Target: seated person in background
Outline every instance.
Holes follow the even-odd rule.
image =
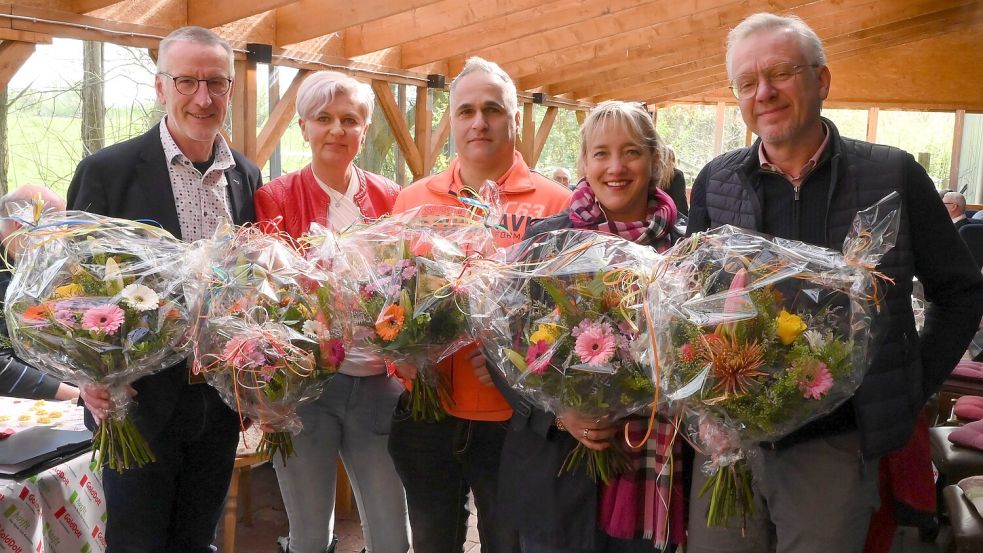
[[[78,388],[61,382],[25,363],[15,356],[7,340],[8,335],[5,319],[0,318],[0,395],[33,399],[77,400],[79,396]],[[43,200],[45,207],[59,211],[65,210],[65,200],[46,187],[34,185],[24,185],[0,198],[0,214],[6,217],[10,204],[14,202],[29,202],[39,196]],[[10,235],[20,228],[20,225],[11,219],[5,218],[0,222],[0,242],[3,246],[3,254],[12,264],[21,246],[19,239],[7,240]],[[0,308],[12,275],[10,271],[2,271],[0,275]]]
[[[565,168],[561,167],[556,167],[552,174],[552,179],[558,183],[566,187],[570,187],[570,174]]]
[[[960,192],[950,191],[944,194],[943,198],[943,202],[954,225],[957,231],[963,226],[972,222],[966,215],[966,202],[965,197]]]

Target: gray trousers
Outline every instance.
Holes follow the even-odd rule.
[[[749,461],[753,478],[753,488],[757,511],[743,530],[737,522],[729,528],[708,528],[705,523],[709,496],[700,497],[699,492],[706,478],[701,468],[708,458],[698,453],[694,462],[694,478],[690,499],[687,553],[830,553],[862,553],[871,517],[879,505],[878,476],[878,459],[863,461],[859,453],[859,433],[852,433],[808,441],[782,450],[756,448]]]
[[[330,380],[319,398],[297,409],[304,426],[302,432],[292,438],[296,453],[284,464],[278,454],[273,461],[289,522],[289,548],[291,553],[323,553],[333,538],[337,456],[341,456],[354,493],[360,517],[367,553],[406,553],[409,548],[407,509],[402,485],[387,449],[388,437],[394,407],[402,388],[398,381],[382,375],[355,377],[337,373]]]

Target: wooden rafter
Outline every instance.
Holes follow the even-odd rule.
[[[423,6],[374,21],[351,27],[345,31],[346,56],[353,57],[414,41],[428,40],[437,35],[470,25],[484,26],[493,18],[499,18],[520,10],[540,4],[542,0],[511,0],[504,2],[491,2],[487,0],[441,0],[436,3]]]
[[[592,79],[597,83],[567,92],[571,97],[584,98],[636,97],[645,85],[666,87],[683,81],[692,83],[711,75],[717,75],[720,79],[717,87],[726,85],[726,72],[723,62],[723,43],[716,53],[702,59],[697,58],[701,50],[685,50],[679,55],[663,55],[645,62],[637,63],[635,77],[614,78],[625,71],[620,69],[599,74],[588,74],[585,78]],[[829,59],[875,46],[907,36],[913,39],[924,38],[925,31],[932,33],[949,30],[950,26],[961,21],[965,23],[973,21],[974,14],[983,14],[983,6],[971,7],[961,5],[906,19],[885,19],[881,13],[876,20],[864,20],[843,24],[838,34],[826,37],[825,44]],[[560,92],[550,87],[549,92]]]
[[[373,80],[371,84],[377,100],[390,127],[398,145],[415,179],[423,176],[423,162],[403,113],[399,108],[388,82]]]
[[[934,14],[928,14],[902,21],[896,22],[831,39],[826,43],[828,60],[838,60],[876,50],[913,42],[957,31],[964,28],[968,29],[983,24],[983,5],[978,4],[969,9],[953,8]],[[724,87],[727,83],[722,65],[716,72],[718,76],[715,80],[710,77],[712,70],[703,70],[702,75],[692,74],[690,79],[682,79],[678,84],[667,86],[654,83],[647,87],[643,85],[633,88],[619,90],[614,96],[619,97],[626,95],[642,98],[651,103],[660,103],[669,99],[689,96]]]
[[[72,0],[70,10],[77,13],[88,13],[110,6],[117,4],[123,0]]]
[[[63,11],[20,5],[11,5],[8,12],[19,19],[0,19],[0,24],[11,29],[65,38],[108,42],[116,44],[141,48],[156,48],[160,41],[159,37],[165,36],[170,32],[170,28],[156,27],[142,24],[124,23]]]
[[[549,84],[546,91],[551,94],[569,94],[573,97],[592,96],[601,93],[595,90],[584,94],[583,89],[589,85],[610,84],[609,90],[622,88],[632,80],[636,82],[661,70],[677,73],[674,65],[691,65],[698,60],[717,55],[722,56],[727,28],[714,27],[696,34],[656,39],[642,47],[619,51],[605,57],[595,57],[588,60],[571,64],[561,69],[547,70],[519,80],[519,86],[525,88]],[[938,2],[927,0],[901,0],[887,4],[882,2],[854,1],[831,11],[827,5],[809,5],[789,11],[807,20],[826,41],[835,36],[951,8],[964,8],[970,3],[965,0],[945,0]]]
[[[554,106],[549,106],[545,112],[543,120],[536,132],[532,155],[532,159],[531,166],[536,166],[541,155],[546,142],[555,122],[558,112],[558,108]]]
[[[26,62],[35,51],[36,45],[30,42],[23,42],[4,40],[0,45],[0,88],[5,88],[19,68]]]
[[[295,76],[290,85],[277,102],[262,130],[257,137],[256,156],[253,160],[257,166],[262,167],[266,165],[276,148],[282,136],[293,120],[296,109],[297,92],[301,84],[312,72],[306,70],[301,70]]]
[[[593,0],[556,0],[549,2],[541,2],[537,5],[492,19],[458,27],[429,38],[410,42],[402,45],[402,66],[406,68],[416,68],[454,56],[466,56],[470,53],[482,54],[484,49],[507,43],[516,46],[545,29],[561,28],[571,24],[600,17],[621,5]]]
[[[362,0],[355,2],[348,0],[302,0],[276,10],[277,45],[292,44],[345,29],[357,25],[391,16],[398,13],[437,2],[439,0],[402,0],[395,2],[391,0]]]
[[[217,27],[232,22],[291,4],[298,0],[251,0],[247,2],[242,0],[187,0],[187,24],[210,28]]]
[[[432,172],[436,160],[442,150],[450,135],[451,128],[450,121],[450,109],[446,109],[432,134],[428,158],[426,162],[428,171]]]

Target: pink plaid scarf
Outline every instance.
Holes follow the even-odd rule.
[[[647,220],[627,223],[607,220],[602,208],[586,179],[581,179],[574,191],[571,199],[569,218],[575,228],[592,229],[620,236],[625,239],[639,244],[653,246],[660,252],[671,246],[669,231],[676,219],[677,211],[673,201],[669,195],[654,185],[649,187]]]
[[[681,440],[675,438],[675,426],[661,416],[657,416],[650,436],[641,449],[635,450],[625,447],[621,447],[628,452],[632,469],[602,486],[598,512],[600,528],[610,536],[622,539],[651,539],[656,548],[665,549],[668,544],[682,544],[685,538],[685,504],[682,481],[682,451]],[[647,420],[632,419],[627,423],[626,433],[635,445],[644,438],[648,424]]]

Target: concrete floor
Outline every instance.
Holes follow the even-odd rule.
[[[252,523],[248,526],[240,519],[236,539],[235,553],[277,553],[276,538],[287,533],[287,520],[276,481],[275,472],[268,463],[252,469],[249,486],[252,504]],[[950,534],[945,527],[935,542],[927,543],[920,541],[917,530],[909,528],[900,528],[891,553],[944,553]],[[336,533],[339,538],[337,553],[359,553],[363,546],[361,527],[355,518],[342,518],[336,522]],[[470,520],[468,539],[463,553],[480,553],[480,548],[475,523],[476,519],[473,515]],[[244,489],[240,493],[240,514],[242,513]],[[216,544],[222,544],[221,529]]]

